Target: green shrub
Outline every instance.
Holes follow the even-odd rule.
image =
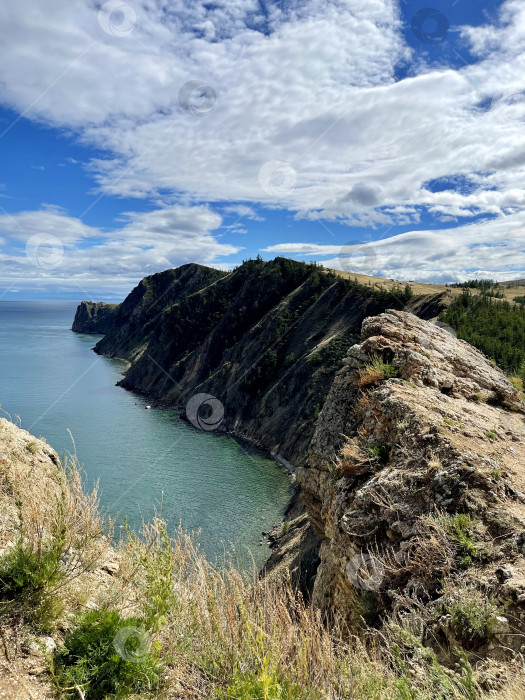
[[[123,698],[137,692],[146,692],[158,689],[162,667],[155,645],[151,644],[142,620],[138,618],[123,619],[117,611],[91,610],[77,618],[74,628],[66,636],[64,644],[55,657],[53,672],[54,679],[62,697],[83,697],[89,700],[110,697]]]
[[[390,446],[386,445],[379,444],[368,448],[368,452],[370,460],[376,461],[384,465],[388,463],[390,455]]]
[[[0,603],[0,617],[10,613],[15,609],[19,611],[24,619],[45,631],[49,631],[53,619],[59,612],[61,608],[60,602],[51,598],[52,591],[65,579],[66,575],[61,559],[64,552],[66,539],[66,528],[63,509],[63,504],[59,502],[57,506],[57,516],[50,538],[44,542],[42,531],[32,537],[27,534],[22,514],[21,506],[18,502],[19,516],[18,535],[15,547],[0,558]]]
[[[148,631],[158,632],[166,625],[166,616],[169,611],[176,612],[180,605],[174,592],[172,580],[172,571],[174,554],[172,546],[172,541],[167,531],[165,523],[156,518],[153,523],[144,527],[143,532],[149,543],[145,546],[129,528],[126,521],[125,525],[128,542],[131,550],[138,565],[137,570],[142,572],[142,585],[144,592],[141,602],[141,611],[143,615],[143,625]]]
[[[261,670],[259,673],[245,673],[237,672],[232,681],[230,682],[226,691],[218,691],[216,697],[220,700],[311,700],[319,696],[315,694],[308,693],[292,683],[286,680],[280,681],[276,674]]]
[[[34,602],[35,598],[40,598],[44,593],[46,587],[56,583],[61,579],[60,566],[60,557],[62,553],[61,547],[55,542],[48,545],[42,545],[35,551],[29,546],[19,542],[15,548],[0,559],[0,601],[13,601],[25,598]]]
[[[440,516],[439,521],[451,539],[455,542],[457,549],[457,562],[461,568],[466,568],[472,564],[473,560],[479,559],[483,552],[482,548],[477,544],[474,538],[473,531],[476,523],[471,518],[468,514],[458,513],[454,515],[444,515]]]
[[[495,621],[498,614],[498,609],[492,601],[475,590],[470,590],[459,592],[451,602],[444,607],[451,617],[451,627],[455,637],[465,649],[472,649],[482,645],[490,638]]]
[[[381,360],[374,360],[373,366],[381,371],[385,379],[397,377],[398,372],[392,363],[386,363]]]
[[[296,360],[295,354],[293,352],[286,355],[284,362],[284,367],[288,367],[292,365]]]

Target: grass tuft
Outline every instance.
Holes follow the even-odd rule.
[[[364,387],[377,384],[386,379],[397,377],[398,373],[393,364],[384,362],[380,357],[374,357],[371,362],[362,369],[359,370],[359,374],[358,385],[363,388]]]

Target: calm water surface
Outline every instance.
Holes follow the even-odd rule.
[[[145,410],[148,400],[115,386],[126,366],[122,362],[97,356],[91,350],[100,336],[77,334],[70,331],[77,303],[67,302],[0,302],[0,405],[25,429],[46,439],[60,454],[74,451],[68,430],[74,437],[77,456],[91,484],[99,480],[101,504],[111,515],[127,515],[132,527],[139,527],[142,519],[149,519],[162,504],[162,514],[174,528],[181,521],[185,530],[201,530],[200,545],[212,560],[223,554],[231,541],[245,564],[249,563],[248,548],[260,566],[269,552],[259,546],[260,534],[278,520],[287,501],[288,476],[274,462],[225,436],[200,431],[180,420],[174,412],[157,409]]]

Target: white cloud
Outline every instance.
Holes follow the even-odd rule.
[[[21,280],[35,284],[59,284],[68,289],[79,289],[89,296],[96,296],[101,290],[124,294],[144,276],[168,268],[191,262],[215,266],[228,265],[221,259],[239,252],[242,248],[219,242],[212,232],[221,226],[221,217],[205,206],[195,207],[175,206],[146,213],[131,213],[124,216],[122,227],[108,231],[88,226],[62,212],[48,209],[0,216],[0,233],[4,234],[5,252],[0,251],[0,283],[3,288]]]
[[[21,1],[9,3],[2,14],[3,40],[0,46],[0,76],[4,100],[21,113],[49,124],[74,129],[85,143],[107,151],[107,157],[93,160],[89,168],[102,191],[111,195],[188,202],[238,202],[229,212],[254,219],[253,213],[241,209],[253,203],[295,211],[298,218],[343,219],[353,225],[416,224],[424,210],[442,221],[468,222],[471,216],[491,215],[506,223],[525,209],[525,99],[525,9],[519,0],[506,0],[496,22],[477,27],[463,27],[457,30],[479,60],[456,68],[432,68],[414,58],[410,76],[398,81],[395,71],[412,57],[403,37],[398,4],[392,0],[321,0],[260,3],[256,0],[237,0],[216,6],[201,0],[192,3],[130,0],[136,19],[134,29],[121,38],[101,29],[94,0]],[[146,219],[131,214],[125,228],[133,249],[118,255],[122,242],[116,236],[103,250],[117,256],[117,269],[134,268],[141,254],[147,265],[161,265],[191,254],[192,238],[169,247],[169,220],[160,215]],[[216,99],[208,116],[198,118],[178,104],[179,89],[191,79],[210,84]],[[257,174],[268,161],[287,163],[295,175],[295,186],[281,198],[260,186]],[[484,231],[484,223],[461,228],[462,233],[433,233],[449,263],[465,264],[448,250],[473,232]],[[211,220],[197,225],[209,262],[226,250],[208,232],[215,226]],[[427,185],[431,180],[463,176],[471,186],[435,192]],[[66,225],[65,235],[83,239],[80,222]],[[153,246],[154,253],[137,244],[137,231]],[[481,267],[485,254],[475,250],[470,253]],[[505,227],[493,232],[505,238]]]
[[[435,282],[470,279],[474,277],[492,278],[498,280],[525,278],[525,211],[510,216],[464,226],[460,229],[447,229],[414,231],[363,243],[348,244],[344,246],[291,242],[265,247],[262,252],[321,260],[324,266],[354,272],[359,272],[389,278]]]
[[[242,204],[235,205],[229,205],[223,208],[224,213],[237,215],[240,218],[258,221],[264,221],[264,217],[257,214],[252,207]]]

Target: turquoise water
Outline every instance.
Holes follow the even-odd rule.
[[[249,549],[260,566],[268,554],[267,548],[259,547],[261,531],[269,529],[279,518],[287,501],[288,476],[273,461],[225,436],[198,430],[180,419],[176,413],[160,409],[144,410],[148,400],[115,386],[125,368],[123,362],[97,356],[91,349],[100,336],[77,334],[69,331],[77,304],[69,302],[0,302],[0,402],[3,410],[24,428],[39,437],[43,436],[61,454],[74,451],[68,430],[74,437],[77,457],[91,484],[99,480],[101,505],[111,515],[127,516],[133,527],[139,527],[142,519],[151,519],[156,507],[174,528],[180,521],[187,531],[202,530],[199,539],[202,548],[211,559],[222,555],[232,542],[245,564],[249,562]]]

